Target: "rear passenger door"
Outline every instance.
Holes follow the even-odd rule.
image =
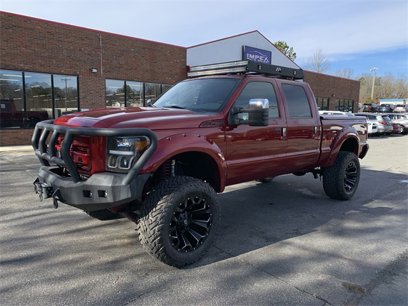
[[[317,111],[315,100],[310,88],[306,83],[280,80],[276,80],[279,86],[281,96],[284,102],[287,118],[286,117],[287,128],[284,136],[287,142],[286,155],[289,168],[295,171],[307,170],[316,167],[320,154],[320,146],[321,128],[320,117]]]

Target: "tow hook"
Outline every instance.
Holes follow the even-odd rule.
[[[42,201],[45,199],[50,198],[53,194],[53,188],[45,183],[41,183],[38,177],[33,183],[35,193],[38,194],[40,200]]]
[[[52,196],[53,200],[53,205],[56,210],[58,207],[58,200],[61,200],[61,196],[60,191],[61,190],[57,189],[53,192]]]

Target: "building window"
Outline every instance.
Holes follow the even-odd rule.
[[[1,128],[29,128],[34,127],[37,122],[48,119],[57,117],[65,113],[79,110],[78,89],[77,83],[79,79],[75,76],[57,75],[33,72],[27,72],[7,70],[0,70],[0,117]]]
[[[106,108],[124,107],[125,105],[125,81],[117,80],[106,80]]]
[[[143,106],[144,102],[143,83],[140,82],[126,81],[126,106],[133,107],[138,107]]]
[[[159,96],[168,90],[172,87],[172,85],[155,83],[146,83],[133,81],[121,80],[106,79],[105,83],[106,87],[105,95],[106,97],[106,108],[129,107],[139,107],[143,106],[147,103],[151,103],[155,101]]]
[[[73,76],[63,75],[53,75],[53,80],[55,104],[55,117],[58,117],[64,114],[70,113],[78,110],[78,90],[77,77]]]
[[[336,103],[335,110],[346,112],[352,112],[354,108],[354,101],[349,99],[337,99]]]
[[[5,70],[0,70],[0,124],[2,128],[7,127],[11,128],[16,127],[22,127],[25,121],[24,118],[23,83],[23,77],[22,72]]]
[[[329,99],[327,98],[322,98],[316,97],[316,102],[319,110],[329,110]]]
[[[162,94],[163,94],[169,90],[172,86],[173,85],[163,84],[162,85]]]
[[[145,83],[145,99],[146,103],[148,103],[154,101],[157,97],[161,95],[162,91],[161,90],[161,84],[153,83]]]

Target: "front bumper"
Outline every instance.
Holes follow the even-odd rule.
[[[109,173],[107,172],[94,174],[85,181],[75,182],[69,177],[62,176],[59,168],[43,166],[40,169],[38,179],[35,183],[41,186],[47,192],[40,192],[44,198],[53,197],[55,201],[61,202],[70,205],[88,212],[117,207],[130,202],[142,202],[143,190],[146,182],[149,178],[151,174],[143,174],[135,176],[128,184],[123,184],[124,174]],[[38,186],[35,190],[39,193]]]
[[[88,212],[111,208],[142,199],[144,186],[151,174],[139,174],[140,169],[145,165],[156,149],[157,145],[156,135],[149,129],[119,129],[97,128],[71,127],[56,125],[50,120],[41,122],[36,125],[32,139],[32,144],[36,154],[43,166],[40,169],[38,178],[34,183],[36,192],[40,194],[40,198],[53,197],[55,206],[59,205],[57,201],[79,208]],[[113,173],[109,172],[95,173],[85,180],[80,175],[70,155],[71,146],[75,135],[112,137],[117,136],[144,136],[150,138],[150,145],[129,170],[127,174]],[[57,137],[63,133],[64,137],[59,155],[55,147]]]

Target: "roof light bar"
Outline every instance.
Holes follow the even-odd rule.
[[[225,74],[248,73],[259,74],[278,77],[290,79],[303,79],[303,70],[267,64],[251,61],[246,60],[244,61],[235,61],[231,62],[214,64],[197,66],[190,67],[188,74],[187,72],[188,77],[196,77],[214,75]]]

